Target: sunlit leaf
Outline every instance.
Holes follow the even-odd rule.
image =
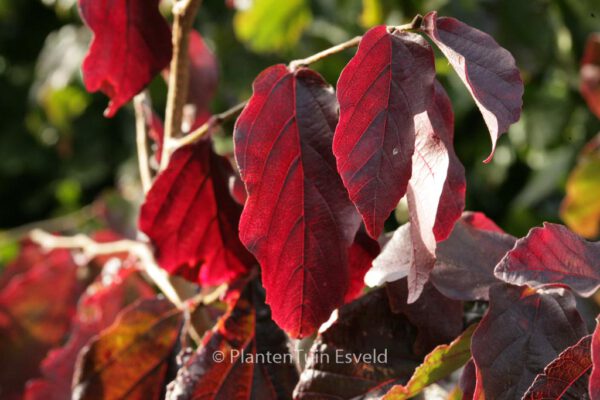
[[[165,299],[154,298],[137,301],[121,312],[113,324],[93,339],[79,355],[73,382],[73,400],[94,399],[106,400],[127,398],[132,399],[159,399],[164,387],[169,357],[172,353],[178,337],[183,317],[181,312]]]

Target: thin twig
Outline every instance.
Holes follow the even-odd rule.
[[[187,99],[189,78],[188,61],[188,54],[189,34],[197,12],[201,4],[201,0],[179,0],[174,4],[173,9],[174,19],[172,31],[173,49],[173,55],[171,60],[168,83],[168,89],[165,119],[164,143],[169,143],[171,139],[178,135],[181,129],[183,112],[183,108]],[[163,146],[163,152],[161,156],[161,161],[160,170],[164,170],[168,164],[170,156],[167,146]]]
[[[59,248],[68,249],[76,249],[81,250],[86,257],[91,258],[100,255],[119,253],[126,252],[137,257],[149,277],[169,300],[179,308],[182,309],[186,306],[177,292],[173,287],[166,272],[158,266],[150,248],[147,244],[138,241],[128,240],[122,240],[104,243],[98,243],[87,236],[82,234],[71,236],[57,236],[36,228],[29,234],[32,241],[47,249],[55,249]]]
[[[148,136],[148,120],[145,109],[150,108],[148,90],[143,90],[142,92],[134,97],[134,103],[136,127],[136,137],[138,164],[141,182],[144,194],[147,194],[152,184],[152,178],[149,163],[148,144],[147,140]]]
[[[293,71],[302,66],[307,66],[320,60],[327,57],[345,50],[354,47],[358,46],[363,36],[357,36],[347,41],[324,50],[306,58],[292,61],[289,64],[289,69]]]
[[[192,132],[187,135],[180,138],[172,138],[169,144],[164,147],[170,147],[170,154],[171,154],[180,147],[196,142],[207,133],[214,128],[233,117],[237,116],[243,109],[247,103],[247,100],[221,113],[212,116],[208,121]]]

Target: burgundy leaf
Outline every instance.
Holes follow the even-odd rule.
[[[361,228],[357,233],[353,243],[349,249],[349,275],[350,273],[349,283],[344,302],[347,303],[360,296],[364,288],[364,277],[367,271],[371,268],[373,259],[380,253],[380,246],[378,242],[372,238]]]
[[[360,220],[335,169],[335,160],[331,150],[333,132],[337,118],[337,104],[332,90],[317,73],[305,68],[292,72],[283,65],[277,65],[264,70],[254,82],[252,96],[236,124],[234,135],[236,159],[248,194],[240,224],[240,239],[260,262],[267,303],[271,306],[274,321],[293,337],[302,337],[310,334],[323,322],[327,320],[334,309],[342,304],[349,285],[347,252],[358,228]]]
[[[482,114],[490,133],[492,141],[492,152],[485,162],[491,161],[496,145],[496,141],[502,133],[506,132],[511,124],[519,120],[522,106],[523,84],[513,56],[505,49],[500,46],[492,37],[485,33],[453,18],[437,18],[437,12],[430,12],[424,17],[422,29],[436,44],[444,54],[470,92]]]
[[[596,327],[592,335],[591,348],[592,369],[589,381],[589,394],[591,400],[600,400],[600,324],[596,318]]]
[[[523,397],[523,400],[559,400],[567,398],[578,399],[582,399],[586,398],[588,393],[587,386],[589,372],[592,367],[592,362],[590,353],[591,341],[591,334],[583,338],[576,344],[570,347],[565,350],[545,368],[543,374],[538,375],[531,386]]]
[[[335,132],[333,150],[337,160],[337,167],[352,200],[363,217],[368,233],[376,239],[382,231],[384,222],[406,192],[411,173],[412,158],[415,147],[415,127],[414,116],[425,111],[433,95],[435,74],[434,57],[431,47],[420,35],[406,32],[389,32],[386,26],[378,26],[370,30],[363,36],[356,54],[341,73],[337,86],[340,105],[340,121]]]
[[[86,88],[92,92],[100,90],[111,98],[105,113],[106,117],[112,117],[120,107],[129,101],[149,83],[155,75],[168,65],[172,51],[170,28],[158,9],[159,0],[131,0],[123,1],[101,0],[79,0],[79,7],[82,18],[94,33],[93,41],[83,63],[83,77]]]
[[[545,285],[567,285],[582,296],[589,297],[600,287],[600,243],[592,243],[583,239],[562,225],[544,223],[543,229],[538,227],[531,229],[527,236],[517,241],[514,248],[499,262],[495,269],[495,273],[498,278],[510,283],[519,285],[526,284],[533,287],[539,287]]]
[[[583,57],[581,61],[581,65],[580,76],[581,74],[580,90],[590,109],[599,119],[600,117],[600,34],[594,33],[588,37]]]
[[[494,267],[513,246],[516,239],[509,235],[505,234],[490,220],[482,213],[465,212],[455,225],[449,238],[437,244],[436,251],[436,262],[430,278],[434,286],[447,297],[457,300],[471,301],[476,300],[488,300],[489,287],[499,281],[494,275]],[[407,276],[413,262],[413,249],[409,223],[404,225],[397,229],[378,257],[373,261],[373,267],[364,278],[368,286],[378,286],[385,282],[391,282]]]
[[[232,300],[228,312],[219,320],[214,328],[204,336],[202,344],[195,353],[188,358],[178,372],[174,381],[169,384],[166,399],[171,400],[198,399],[256,399],[267,400],[290,399],[292,391],[298,379],[298,374],[287,347],[287,337],[274,323],[258,287],[252,284],[240,297]]]
[[[228,187],[229,178],[233,172],[229,161],[213,152],[211,140],[203,140],[198,143],[181,148],[174,153],[166,170],[159,175],[148,194],[141,210],[139,225],[141,230],[148,235],[156,249],[158,263],[171,273],[179,274],[190,280],[209,285],[214,285],[230,281],[247,270],[252,265],[252,258],[238,239],[238,223],[241,207],[232,199]]]
[[[448,343],[457,337],[463,330],[463,302],[447,298],[429,283],[425,285],[422,295],[415,302],[408,304],[407,300],[409,293],[406,278],[398,281],[390,283],[386,286],[392,312],[405,314],[411,324],[417,328],[418,332],[414,345],[414,353],[418,355],[425,355],[437,345]]]
[[[352,399],[380,398],[395,384],[405,384],[423,358],[412,353],[416,330],[404,315],[394,313],[390,308],[385,289],[378,289],[367,294],[355,301],[340,308],[336,320],[315,339],[307,358],[307,362],[294,393],[294,400],[314,400],[329,399],[333,400]],[[345,362],[346,356],[371,354],[372,359],[361,359],[356,362]]]
[[[528,287],[518,287],[506,284],[497,284],[490,288],[490,305],[487,312],[481,321],[472,338],[472,354],[477,371],[477,383],[475,391],[475,398],[484,394],[486,399],[503,400],[521,399],[538,374],[565,349],[574,344],[587,334],[585,325],[575,307],[575,299],[570,291],[563,289],[553,289],[539,293]]]
[[[450,238],[437,244],[437,261],[431,275],[431,283],[446,296],[453,299],[468,301],[489,299],[489,287],[499,282],[494,275],[494,267],[513,246],[516,240],[513,236],[506,234],[481,212],[465,212],[461,218],[456,224]]]
[[[472,358],[467,362],[464,368],[461,375],[459,382],[460,389],[463,393],[462,400],[481,400],[475,398],[474,394],[476,382],[476,371],[474,362]]]
[[[122,309],[136,299],[153,297],[154,293],[151,287],[134,274],[132,269],[121,269],[113,278],[107,275],[101,276],[99,280],[88,287],[79,301],[77,313],[73,319],[70,338],[64,346],[50,351],[41,364],[42,378],[28,382],[24,399],[29,400],[59,400],[72,398],[71,386],[76,360],[80,351],[92,337],[111,324]]]
[[[163,390],[169,358],[177,341],[182,321],[182,313],[165,299],[153,298],[155,299],[142,299],[132,304],[121,312],[113,324],[92,339],[79,355],[73,383],[73,400],[91,399],[114,400],[118,399],[147,400],[159,399]]]
[[[21,399],[26,380],[39,376],[39,364],[49,349],[59,345],[68,331],[77,300],[82,288],[77,276],[77,266],[67,250],[56,250],[46,254],[38,247],[30,244],[25,246],[26,253],[19,257],[13,265],[21,264],[23,272],[14,276],[0,291],[0,367],[0,392],[3,399]]]
[[[413,302],[418,298],[436,261],[436,244],[449,236],[456,220],[460,217],[464,207],[466,186],[464,170],[454,151],[453,144],[454,118],[450,100],[442,86],[436,81],[433,101],[426,111],[415,116],[416,138],[415,149],[412,159],[412,174],[408,186],[407,194],[410,222],[410,229],[413,247],[413,259],[409,272],[409,293],[408,302]]]

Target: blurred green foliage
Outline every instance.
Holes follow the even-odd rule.
[[[437,9],[441,15],[453,16],[489,33],[514,54],[526,84],[523,117],[500,141],[494,160],[486,166],[482,162],[490,151],[490,140],[483,121],[468,93],[443,57],[436,61],[438,73],[453,102],[456,115],[456,150],[468,173],[467,208],[483,211],[512,234],[523,235],[531,227],[545,221],[559,221],[559,210],[568,174],[575,164],[578,152],[600,129],[600,123],[587,108],[578,91],[579,63],[587,35],[600,29],[600,0],[226,0],[206,0],[195,24],[219,59],[221,80],[218,94],[212,105],[214,111],[223,110],[250,95],[252,81],[261,70],[272,64],[305,57],[362,33],[374,24],[396,25],[408,22],[415,14]],[[135,183],[134,121],[131,107],[121,110],[114,119],[105,119],[101,114],[108,101],[103,95],[85,93],[78,68],[91,37],[78,18],[75,0],[0,0],[0,195],[0,230],[70,212],[92,202],[101,191],[124,182]],[[349,50],[316,63],[314,67],[333,85],[354,50]],[[165,84],[159,76],[150,87],[154,105],[161,115],[165,100]],[[230,124],[222,130],[227,136],[232,129]]]

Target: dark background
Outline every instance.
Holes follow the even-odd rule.
[[[588,33],[600,30],[600,2],[589,0],[460,0],[453,1],[351,0],[257,0],[251,10],[244,13],[234,9],[252,1],[205,0],[196,25],[218,57],[220,66],[220,87],[212,106],[214,112],[221,111],[250,95],[252,79],[264,68],[274,63],[305,57],[364,32],[370,26],[383,23],[396,25],[410,21],[415,14],[437,9],[440,15],[453,16],[489,33],[515,56],[526,85],[522,120],[500,139],[494,161],[486,166],[482,162],[490,152],[490,140],[483,121],[471,98],[445,60],[441,58],[436,63],[438,72],[453,101],[456,115],[455,147],[467,171],[467,208],[484,212],[510,233],[522,235],[543,221],[560,221],[559,210],[566,180],[577,159],[578,152],[600,129],[600,122],[588,109],[579,92],[579,63]],[[0,261],[11,253],[11,246],[22,231],[14,228],[31,222],[60,217],[59,223],[73,229],[86,221],[86,206],[102,197],[106,204],[140,201],[135,154],[133,112],[131,106],[124,108],[111,120],[101,116],[108,100],[101,94],[88,94],[83,87],[79,67],[91,35],[79,20],[75,0],[0,0]],[[348,50],[313,66],[333,84],[353,52]],[[165,84],[159,76],[151,85],[152,100],[157,110],[164,110]],[[225,126],[224,135],[229,134],[231,126]]]

